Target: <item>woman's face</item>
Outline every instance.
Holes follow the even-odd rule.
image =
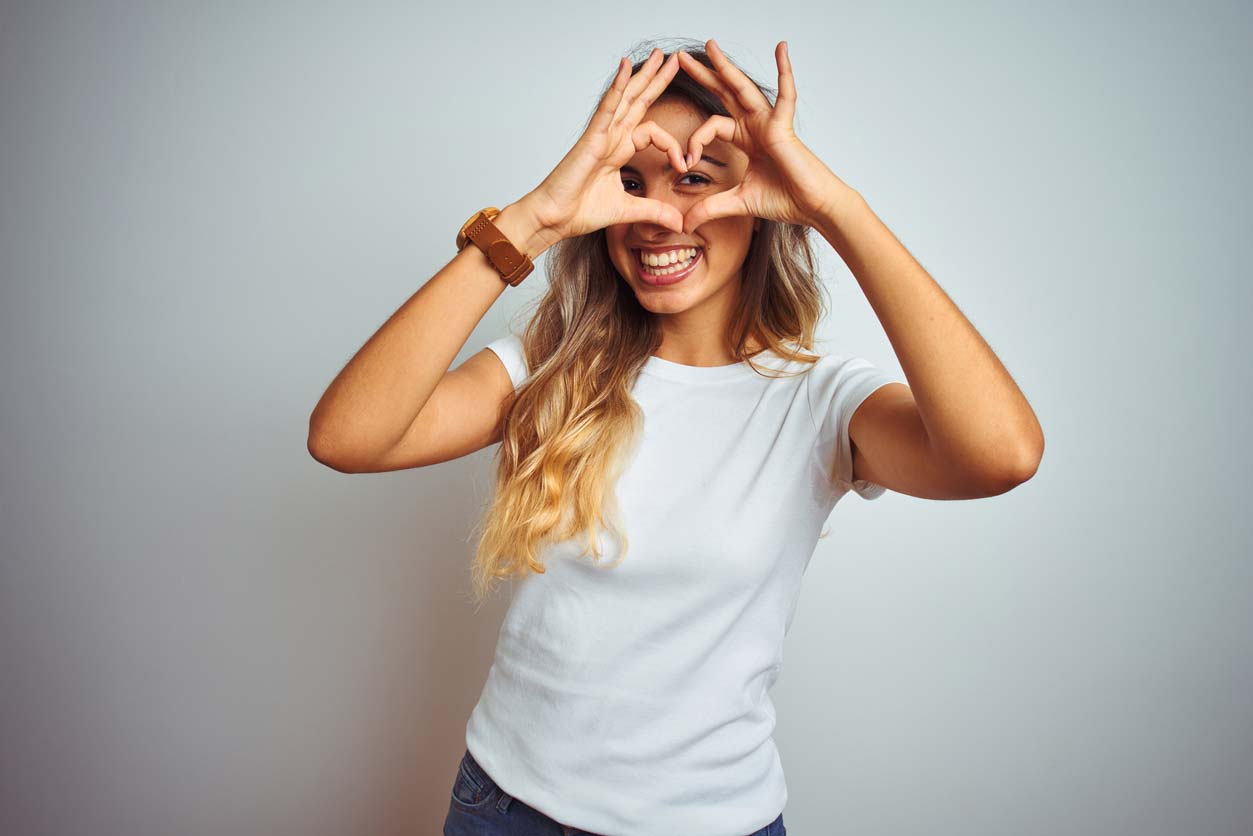
[[[738,293],[742,269],[749,247],[755,219],[748,216],[717,218],[686,234],[656,224],[644,222],[611,225],[605,229],[610,258],[646,310],[659,314],[680,314],[702,307],[717,317],[729,316]],[[739,184],[747,168],[747,156],[732,144],[716,139],[702,150],[703,158],[683,173],[668,169],[669,161],[664,152],[650,144],[620,169],[624,188],[631,194],[670,203],[682,213],[701,199]],[[641,121],[653,120],[678,141],[682,155],[687,153],[689,136],[705,121],[701,114],[685,101],[662,97],[649,108]],[[688,247],[697,249],[695,260],[677,282],[662,276],[646,278],[642,273],[641,251],[661,255],[678,249],[678,262],[671,269],[681,266]]]

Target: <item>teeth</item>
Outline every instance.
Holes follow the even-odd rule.
[[[686,262],[692,261],[699,248],[683,248],[662,253],[649,253],[641,250],[639,256],[641,263],[649,267],[660,268],[657,272],[661,274],[676,272],[676,270],[665,270],[668,266],[684,262],[681,266],[686,266]]]

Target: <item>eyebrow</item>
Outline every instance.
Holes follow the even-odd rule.
[[[714,158],[706,154],[702,153],[701,160],[706,161],[710,163],[723,168],[727,167],[727,163]],[[627,165],[621,167],[620,171],[633,173],[638,175],[642,172],[632,166]],[[674,170],[668,159],[662,169],[663,174]]]

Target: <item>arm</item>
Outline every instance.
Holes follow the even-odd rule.
[[[308,450],[315,459],[337,469],[350,471],[379,460],[403,439],[477,324],[507,286],[480,248],[470,244],[460,251],[412,296],[378,330],[337,375],[314,408],[309,421]],[[493,223],[533,259],[551,244],[549,232],[536,220],[526,197],[503,208]]]
[[[392,467],[438,459],[483,440],[483,432],[460,439],[439,438],[434,453],[407,434],[446,373],[452,375],[451,397],[462,411],[476,407],[465,396],[478,378],[478,371],[459,376],[447,369],[487,310],[507,286],[478,247],[469,244],[425,284],[367,342],[333,381],[311,415],[308,448],[313,457],[337,469]],[[683,167],[683,155],[677,141],[653,121],[639,121],[678,71],[678,60],[674,55],[662,62],[657,48],[641,68],[632,75],[630,62],[621,57],[614,79],[578,141],[538,187],[503,209],[493,222],[518,247],[535,259],[541,251],[564,238],[582,235],[616,223],[647,222],[681,230],[683,217],[670,203],[626,194],[618,170],[641,148],[650,143],[667,152],[674,167]],[[427,423],[438,428],[442,422],[437,416]]]
[[[720,99],[731,116],[713,115],[690,136],[691,158],[698,158],[703,146],[715,137],[737,145],[749,158],[748,171],[738,185],[699,200],[684,215],[685,231],[719,217],[745,215],[814,226],[849,266],[887,332],[910,385],[883,385],[864,400],[849,423],[853,476],[919,496],[949,498],[998,494],[1031,477],[1043,452],[1043,435],[1034,413],[1002,364],[959,310],[856,192],[830,170],[796,135],[792,125],[797,95],[787,44],[781,40],[774,50],[779,72],[778,96],[772,104],[758,85],[724,55],[712,39],[705,43],[712,69],[687,53],[679,53],[686,72]]]
[[[860,194],[841,182],[833,187],[837,196],[813,223],[850,268],[884,328],[910,385],[883,386],[862,403],[849,425],[855,476],[905,493],[930,498],[964,498],[1000,494],[1033,476],[1045,448],[1042,430],[1033,410],[999,359],[947,295],[866,203]]]

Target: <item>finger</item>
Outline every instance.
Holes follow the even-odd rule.
[[[689,149],[686,161],[689,166],[694,166],[701,158],[703,148],[716,139],[721,139],[728,142],[734,142],[736,123],[734,119],[726,116],[716,114],[711,116],[694,131],[689,138],[688,145]]]
[[[744,111],[732,90],[719,79],[717,75],[702,63],[687,53],[680,53],[683,68],[692,78],[718,96],[723,105],[733,117],[739,118],[744,115]]]
[[[706,44],[706,50],[720,77],[734,92],[741,106],[748,112],[754,112],[771,109],[769,101],[755,83],[727,58],[712,38]]]
[[[659,48],[654,48],[648,57],[628,83],[621,100],[618,104],[614,117],[613,124],[618,124],[625,120],[632,106],[642,90],[646,88],[662,62],[658,59],[663,54]]]
[[[626,208],[619,223],[649,223],[663,226],[676,232],[682,233],[684,226],[684,216],[676,207],[671,204],[658,200],[630,195],[626,195]]]
[[[617,108],[630,78],[630,62],[624,57],[620,57],[616,73],[609,88],[603,97],[588,125],[591,129],[600,130],[608,126]]]
[[[779,67],[778,88],[773,117],[792,128],[797,97],[787,42],[782,40],[776,48],[776,59]]]
[[[683,217],[682,234],[689,234],[706,222],[720,218],[747,215],[749,212],[741,197],[739,185],[731,189],[708,196],[689,207]]]
[[[661,150],[666,154],[676,171],[687,171],[687,165],[683,155],[682,146],[673,136],[658,125],[655,121],[647,120],[636,127],[632,133],[632,139],[636,152],[641,151],[650,144]]]
[[[644,90],[631,105],[626,118],[628,124],[637,123],[643,116],[646,111],[664,91],[678,71],[678,60],[677,53],[672,53],[666,60]]]

